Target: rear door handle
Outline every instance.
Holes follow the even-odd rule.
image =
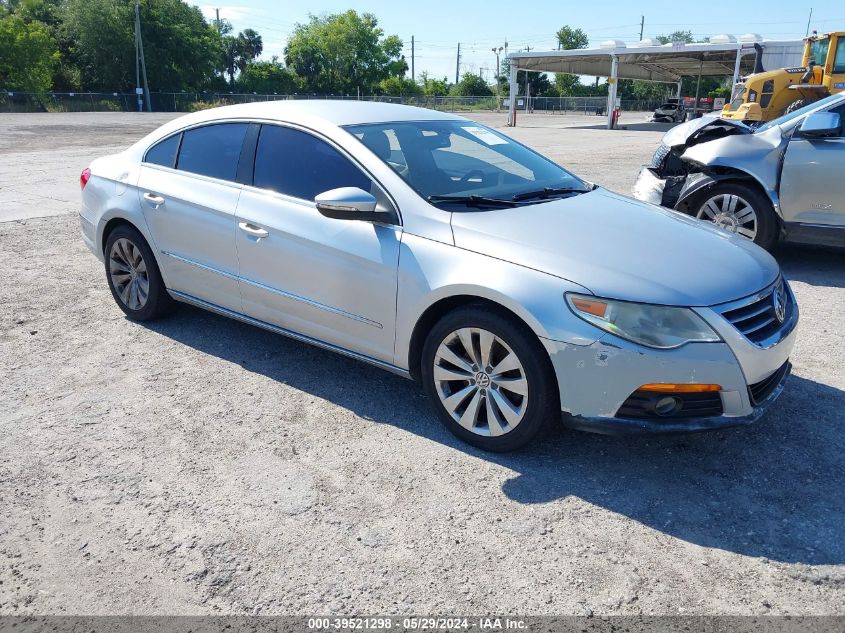
[[[254,237],[259,238],[264,238],[269,236],[269,232],[257,226],[250,223],[244,222],[239,222],[239,228],[246,233]]]
[[[165,200],[163,197],[147,192],[143,194],[143,198],[152,205],[157,208],[164,204]]]

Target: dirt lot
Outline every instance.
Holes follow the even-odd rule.
[[[127,145],[167,117],[99,113],[95,115],[4,115],[0,137],[0,219],[50,217],[0,222],[0,614],[406,613],[657,614],[845,614],[845,254],[790,246],[777,253],[799,299],[802,317],[791,382],[772,413],[754,427],[686,436],[613,438],[559,430],[524,452],[506,456],[484,454],[455,441],[435,420],[417,385],[368,366],[191,308],[145,326],[125,320],[108,293],[101,266],[79,240],[75,210],[78,173],[91,158]],[[511,133],[591,179],[624,193],[662,133],[643,123],[608,133],[597,118],[533,116]],[[476,117],[499,126],[505,114]]]

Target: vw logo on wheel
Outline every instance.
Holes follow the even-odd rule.
[[[488,374],[484,372],[478,372],[475,376],[475,382],[478,387],[484,389],[490,387],[491,380]]]
[[[786,306],[786,296],[784,284],[781,282],[773,294],[773,306],[776,317],[779,323],[783,323],[785,318]]]

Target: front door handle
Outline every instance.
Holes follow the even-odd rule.
[[[143,198],[157,209],[158,208],[165,203],[165,199],[163,197],[147,192],[143,194]]]
[[[244,222],[239,222],[239,228],[246,233],[254,237],[259,238],[264,238],[269,236],[269,232],[257,226],[250,223]]]

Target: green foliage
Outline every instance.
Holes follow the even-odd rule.
[[[59,60],[58,49],[46,26],[38,22],[26,23],[22,17],[12,14],[0,19],[0,86],[7,89],[34,92],[44,92],[51,89],[53,70]]]
[[[220,40],[217,32],[206,23],[199,9],[178,0],[144,0],[141,4],[141,20],[146,62],[151,91],[198,90],[212,74],[220,55]],[[135,86],[134,21],[134,6],[131,0],[67,0],[63,7],[62,33],[65,38],[74,44],[68,56],[78,67],[83,85],[88,89],[111,90],[128,90]]]
[[[557,33],[558,44],[560,49],[565,50],[580,49],[587,48],[589,44],[589,39],[585,31],[579,28],[573,28],[568,25],[564,25]],[[578,76],[564,73],[556,73],[554,88],[549,87],[546,92],[553,92],[558,95],[563,96],[577,95],[582,87]]]
[[[252,29],[245,29],[236,36],[222,35],[222,72],[228,74],[230,87],[235,88],[235,72],[243,73],[247,68],[261,53],[263,49],[262,37]],[[227,32],[231,32],[231,25],[228,25]]]
[[[556,34],[560,49],[566,50],[587,48],[589,44],[589,39],[585,31],[579,28],[575,28],[565,25]]]
[[[426,71],[420,74],[420,81],[424,96],[444,96],[449,94],[449,82],[445,77],[441,80],[431,79]]]
[[[248,63],[238,77],[237,82],[237,88],[239,92],[252,92],[260,94],[289,94],[297,91],[296,78],[275,56],[269,61],[258,61]]]
[[[459,83],[451,87],[450,94],[454,96],[485,96],[493,94],[490,88],[480,75],[467,72],[461,78]]]
[[[662,44],[666,44],[675,42],[692,43],[696,41],[691,31],[687,30],[679,30],[666,35],[659,35],[655,38]]]
[[[407,64],[401,55],[402,41],[396,36],[385,36],[375,16],[369,13],[359,14],[352,9],[343,13],[323,16],[310,16],[309,23],[297,24],[285,50],[285,62],[302,80],[304,89],[308,92],[354,94],[359,89],[364,93],[375,91],[381,81],[391,76],[402,77],[407,69]]]
[[[415,82],[409,79],[401,77],[392,76],[382,80],[379,84],[379,89],[382,94],[392,96],[418,96],[424,94],[423,88]]]

